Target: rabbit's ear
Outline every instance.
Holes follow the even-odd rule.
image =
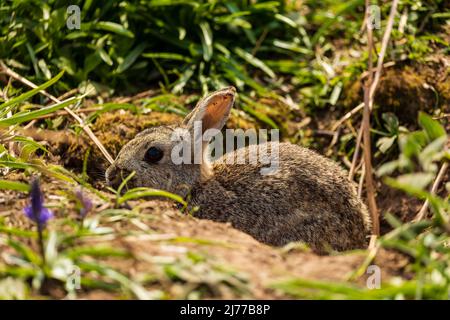
[[[223,89],[216,91],[199,101],[197,105],[191,113],[187,115],[183,122],[184,125],[191,129],[193,128],[196,121],[202,121],[202,132],[212,128],[220,130],[225,124],[228,118],[235,99],[236,91],[234,87],[228,87]]]

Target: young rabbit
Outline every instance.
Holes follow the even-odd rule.
[[[107,184],[115,187],[133,171],[137,172],[128,183],[128,187],[149,187],[166,190],[188,198],[191,206],[199,206],[199,210],[193,213],[197,217],[223,222],[229,222],[236,228],[248,233],[258,240],[271,245],[280,246],[293,241],[301,241],[310,245],[312,249],[319,253],[326,253],[332,249],[337,251],[361,248],[366,245],[366,236],[370,229],[370,220],[365,206],[358,197],[353,183],[348,180],[345,172],[336,163],[305,148],[289,143],[268,142],[265,146],[270,150],[278,150],[278,169],[271,174],[262,174],[261,170],[268,165],[260,163],[231,164],[237,155],[237,151],[230,152],[212,163],[207,158],[206,153],[208,141],[204,141],[201,153],[202,160],[201,164],[187,163],[175,164],[171,156],[174,147],[180,143],[173,140],[173,135],[177,128],[184,128],[194,133],[194,123],[202,123],[202,134],[208,129],[220,129],[224,126],[234,102],[236,91],[232,86],[215,92],[201,100],[180,126],[165,126],[146,129],[125,145],[114,162],[106,171]],[[258,145],[251,145],[243,149],[247,158],[258,153]]]

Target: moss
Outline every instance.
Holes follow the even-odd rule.
[[[95,122],[92,128],[94,132],[110,153],[114,156],[116,156],[125,143],[132,139],[137,134],[143,130],[150,127],[173,124],[181,122],[181,117],[177,115],[170,113],[152,112],[148,114],[134,114],[128,111],[120,111],[112,113],[103,113]]]
[[[423,75],[413,72],[415,71],[408,67],[400,72],[396,70],[390,70],[384,75],[377,91],[375,102],[379,107],[381,112],[392,112],[400,116],[408,124],[416,123],[417,115],[420,110],[429,112],[436,105],[436,96],[432,89],[426,82]]]
[[[163,125],[173,124],[181,121],[181,117],[174,114],[157,112],[152,112],[148,114],[137,115],[130,112],[121,110],[116,112],[109,113],[105,113],[99,116],[93,124],[92,129],[94,133],[113,157],[117,155],[121,148],[138,133],[146,128]],[[61,142],[49,141],[51,148],[51,153],[59,158],[59,160],[65,167],[77,170],[81,170],[86,153],[89,149],[88,168],[88,174],[101,178],[108,164],[104,156],[91,139],[90,139],[83,133],[77,136],[72,134],[65,140]]]
[[[404,124],[411,125],[415,125],[417,120],[417,115],[419,111],[432,112],[437,103],[441,104],[447,102],[439,98],[441,95],[441,89],[444,89],[444,94],[448,96],[447,89],[440,83],[434,83],[429,81],[429,68],[422,66],[417,66],[414,68],[410,66],[406,66],[403,68],[387,69],[382,76],[375,96],[375,106],[377,111],[381,113],[388,112],[392,112],[399,116],[403,120]],[[361,81],[357,81],[346,87],[346,97],[344,100],[344,106],[353,108],[363,100],[363,93]]]

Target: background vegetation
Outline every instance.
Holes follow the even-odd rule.
[[[239,98],[229,126],[279,128],[283,139],[313,148],[334,159],[355,172],[353,176],[364,196],[362,161],[352,165],[362,112],[354,109],[363,101],[362,81],[367,77],[367,37],[364,26],[365,3],[361,0],[341,1],[212,1],[71,1],[81,7],[81,29],[69,30],[66,26],[68,4],[64,1],[27,1],[3,1],[0,5],[0,141],[0,249],[0,298],[53,297],[77,297],[77,291],[66,285],[76,265],[81,271],[82,295],[97,290],[128,298],[173,298],[226,297],[225,291],[239,297],[255,297],[240,272],[226,269],[194,250],[174,261],[157,262],[159,272],[132,276],[110,260],[127,261],[133,258],[129,250],[89,243],[92,237],[118,238],[131,231],[121,225],[130,219],[148,233],[142,225],[154,218],[145,210],[143,196],[162,195],[146,189],[132,190],[123,195],[109,192],[101,186],[99,159],[104,158],[86,132],[91,130],[114,156],[132,132],[114,140],[119,133],[104,125],[114,119],[138,130],[143,126],[165,122],[161,115],[184,116],[201,95],[231,84],[238,88]],[[264,289],[285,296],[303,298],[419,298],[447,299],[450,291],[449,207],[448,142],[450,100],[449,57],[450,12],[448,1],[400,0],[388,48],[382,80],[376,92],[371,118],[372,155],[381,214],[382,237],[363,254],[366,258],[345,284],[295,278],[266,284]],[[368,290],[358,282],[379,251],[387,249],[402,253],[410,263],[379,290]],[[46,225],[19,218],[33,176],[41,175],[41,186],[51,197],[51,208],[57,216]],[[81,140],[64,148],[54,148],[55,138],[32,139],[25,133],[34,128],[46,129],[57,134],[60,130]],[[381,28],[374,30],[375,52],[379,52],[391,5],[391,1],[377,1],[381,11]],[[409,194],[407,205],[390,212],[398,194]],[[432,213],[412,221],[426,199]],[[176,238],[170,241],[212,245],[196,239]],[[183,200],[169,194],[162,194],[184,206]],[[170,285],[182,283],[184,290],[182,294]],[[78,122],[70,116],[71,110],[81,116]],[[31,91],[29,82],[40,86]],[[120,118],[101,118],[113,114]],[[391,193],[394,188],[404,193]]]

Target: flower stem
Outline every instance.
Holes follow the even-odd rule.
[[[37,224],[38,238],[38,244],[42,260],[42,265],[45,266],[46,264],[45,250],[43,236],[43,230],[41,225],[39,224]]]

